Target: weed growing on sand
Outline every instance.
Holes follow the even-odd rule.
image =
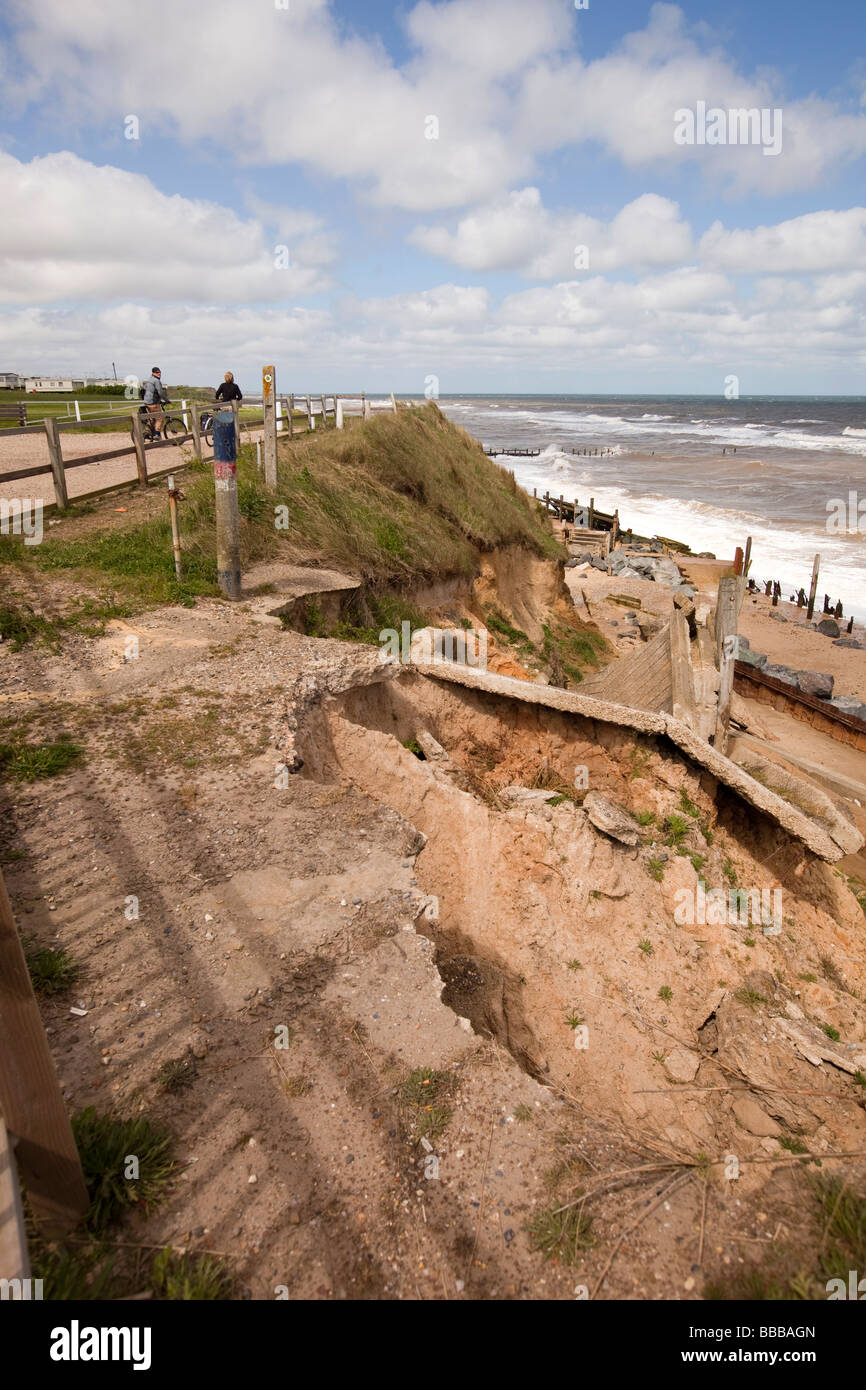
[[[565,1021],[568,1027],[574,1030],[582,1026],[585,1020],[577,1011],[571,1010],[565,1017]]]
[[[791,1135],[782,1135],[778,1141],[781,1148],[794,1154],[803,1154],[808,1152],[807,1147],[799,1137]]]
[[[831,1041],[836,1042],[840,1041],[840,1031],[830,1024],[821,1024],[822,1030]]]
[[[116,1253],[98,1242],[72,1248],[42,1242],[37,1233],[29,1241],[33,1276],[44,1281],[44,1299],[52,1301],[99,1301],[112,1299],[120,1296],[114,1273]]]
[[[632,812],[633,817],[638,824],[645,827],[651,825],[655,822],[656,818],[655,813],[648,811]]]
[[[22,741],[11,743],[0,743],[0,775],[17,782],[30,782],[59,775],[80,761],[83,751],[81,746],[65,738],[55,742],[40,744],[29,744]]]
[[[170,1246],[157,1254],[153,1262],[151,1281],[155,1296],[158,1300],[185,1301],[218,1301],[230,1298],[232,1282],[229,1274],[220,1260],[208,1254],[198,1255],[177,1254]]]
[[[754,948],[756,944],[755,938],[751,937],[744,938],[744,943],[748,948]]]
[[[685,789],[681,787],[679,802],[681,810],[686,814],[694,819],[699,819],[701,815],[700,809],[692,802]]]
[[[638,944],[639,949],[646,958],[654,954],[654,949],[652,944],[648,938],[643,938]]]
[[[514,1118],[517,1123],[525,1123],[532,1119],[532,1109],[528,1105],[520,1103],[514,1110]]]
[[[751,988],[744,986],[736,991],[735,998],[740,1002],[751,1007],[756,1007],[761,1004],[766,1004],[767,1000],[762,994]]]
[[[156,1081],[161,1089],[171,1094],[176,1094],[190,1087],[195,1080],[196,1070],[194,1059],[190,1056],[169,1059],[163,1063],[156,1075]]]
[[[688,822],[680,815],[673,813],[666,816],[664,822],[664,829],[666,833],[665,840],[665,845],[678,847],[682,845],[689,830]]]
[[[629,754],[631,766],[629,774],[629,780],[637,780],[644,777],[652,755],[650,750],[635,743],[630,750]]]
[[[667,985],[664,985],[659,988],[658,997],[667,1003],[672,999],[673,995],[671,987]]]
[[[144,1116],[126,1120],[111,1114],[98,1115],[94,1107],[89,1107],[72,1117],[72,1126],[91,1202],[87,1218],[88,1228],[97,1233],[101,1232],[131,1207],[138,1206],[148,1208],[156,1205],[164,1196],[174,1168],[171,1152],[171,1136]],[[131,1177],[130,1155],[136,1159],[137,1177]]]
[[[575,1263],[580,1253],[590,1249],[595,1244],[591,1219],[583,1216],[578,1202],[563,1209],[549,1208],[537,1213],[527,1228],[532,1249],[541,1253],[548,1259],[559,1261],[569,1266]]]
[[[578,959],[573,959],[566,963],[569,970],[575,971],[583,969],[582,963]]]
[[[80,966],[72,958],[64,947],[50,948],[39,948],[33,938],[29,937],[23,941],[26,962],[35,993],[43,997],[50,997],[64,992],[70,988],[80,976]]]
[[[443,1132],[451,1118],[452,1111],[446,1101],[453,1091],[455,1079],[450,1073],[425,1067],[415,1069],[404,1080],[400,1088],[401,1099],[411,1108],[410,1132],[416,1143],[423,1138],[434,1140]]]
[[[814,973],[808,972],[800,973],[798,978],[803,982],[812,983],[817,983],[817,977]]]
[[[286,1093],[292,1098],[300,1098],[311,1093],[313,1086],[309,1078],[303,1075],[296,1075],[286,1079],[285,1084]]]
[[[647,870],[651,878],[660,883],[664,879],[665,861],[658,856],[653,856],[647,862]]]

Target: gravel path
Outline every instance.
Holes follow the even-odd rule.
[[[46,504],[54,501],[54,490],[50,473],[11,481],[4,481],[4,474],[30,466],[49,465],[47,439],[44,434],[20,435],[5,440],[0,431],[0,498],[42,498]],[[66,474],[67,491],[70,498],[79,497],[126,482],[135,482],[137,478],[135,455],[131,452],[127,456],[69,470]],[[75,433],[71,432],[61,434],[63,457],[67,460],[121,448],[130,444],[129,433]],[[192,458],[191,441],[175,449],[147,448],[148,468],[154,475],[164,475]],[[261,429],[244,432],[244,442],[253,442],[262,437]]]

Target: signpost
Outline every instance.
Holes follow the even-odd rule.
[[[263,368],[262,387],[264,426],[264,478],[266,487],[275,489],[277,481],[277,433],[275,367],[270,365]]]
[[[234,417],[230,411],[223,410],[213,416],[215,501],[218,578],[220,589],[226,598],[238,600],[241,596],[241,582],[237,477],[237,438]]]

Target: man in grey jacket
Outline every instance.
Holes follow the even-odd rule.
[[[155,432],[159,433],[164,421],[163,405],[168,403],[167,393],[161,382],[161,370],[157,367],[153,367],[151,376],[144,382],[144,403],[148,412],[153,418],[152,422]]]

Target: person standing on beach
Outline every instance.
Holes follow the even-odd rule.
[[[230,401],[235,400],[239,401],[243,399],[242,392],[234,380],[233,373],[229,371],[225,373],[224,380],[217,389],[215,395],[217,400]]]

